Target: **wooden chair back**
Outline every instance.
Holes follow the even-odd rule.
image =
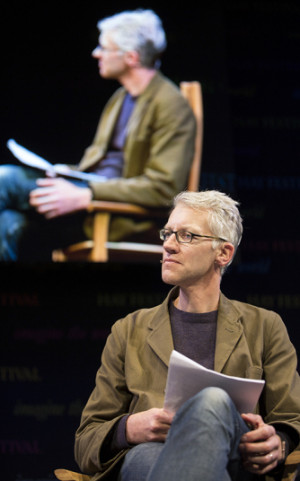
[[[196,128],[195,149],[193,161],[191,167],[187,186],[187,190],[192,191],[198,191],[199,189],[200,176],[202,156],[203,140],[203,101],[201,85],[198,81],[194,81],[190,82],[180,82],[180,89],[182,94],[188,101],[193,111],[196,121]]]

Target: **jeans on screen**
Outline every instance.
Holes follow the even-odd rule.
[[[0,261],[13,261],[20,260],[28,261],[51,260],[51,252],[56,247],[60,247],[85,239],[83,228],[84,212],[74,214],[60,217],[55,219],[47,220],[41,215],[36,212],[29,204],[29,195],[30,191],[36,188],[36,180],[43,176],[38,170],[16,165],[2,165],[0,168]],[[82,187],[87,185],[81,182]]]

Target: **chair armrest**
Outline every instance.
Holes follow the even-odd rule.
[[[286,465],[291,465],[291,464],[295,465],[300,464],[300,450],[296,449],[298,450],[295,450],[288,455],[285,462]]]
[[[57,479],[61,481],[89,481],[93,477],[88,475],[71,471],[66,469],[56,469],[55,468],[54,473]]]
[[[300,462],[300,451],[298,450],[294,450],[293,452],[288,455],[285,461],[283,477],[282,475],[282,481],[294,481],[296,478],[297,474],[299,474]]]

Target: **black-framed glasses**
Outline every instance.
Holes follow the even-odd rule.
[[[220,241],[227,242],[224,238],[213,236],[196,234],[182,229],[183,230],[174,231],[167,229],[161,229],[159,232],[160,239],[164,242],[168,240],[172,234],[175,234],[176,239],[178,243],[191,243],[194,237],[213,239],[219,240]]]

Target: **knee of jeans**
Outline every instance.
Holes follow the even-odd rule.
[[[0,166],[0,186],[5,187],[11,184],[14,186],[22,185],[30,182],[30,187],[33,188],[35,187],[35,181],[41,174],[37,175],[39,171],[22,165],[6,164]]]
[[[4,179],[5,180],[11,176],[14,176],[17,169],[17,166],[6,164],[0,166],[0,179]]]
[[[201,399],[209,405],[214,404],[221,404],[230,402],[231,400],[230,396],[228,395],[226,391],[221,388],[215,387],[208,387],[199,392],[198,394]]]
[[[223,389],[215,387],[209,387],[202,390],[198,393],[192,398],[188,402],[191,408],[196,410],[199,409],[202,414],[206,411],[207,413],[212,411],[217,412],[221,415],[221,412],[228,412],[228,408],[232,407],[232,402],[230,397]]]
[[[135,446],[130,449],[125,456],[121,470],[121,478],[126,480],[130,478],[130,473],[140,471],[140,479],[146,479],[146,475],[155,463],[159,456],[164,444],[159,442],[146,442]]]

